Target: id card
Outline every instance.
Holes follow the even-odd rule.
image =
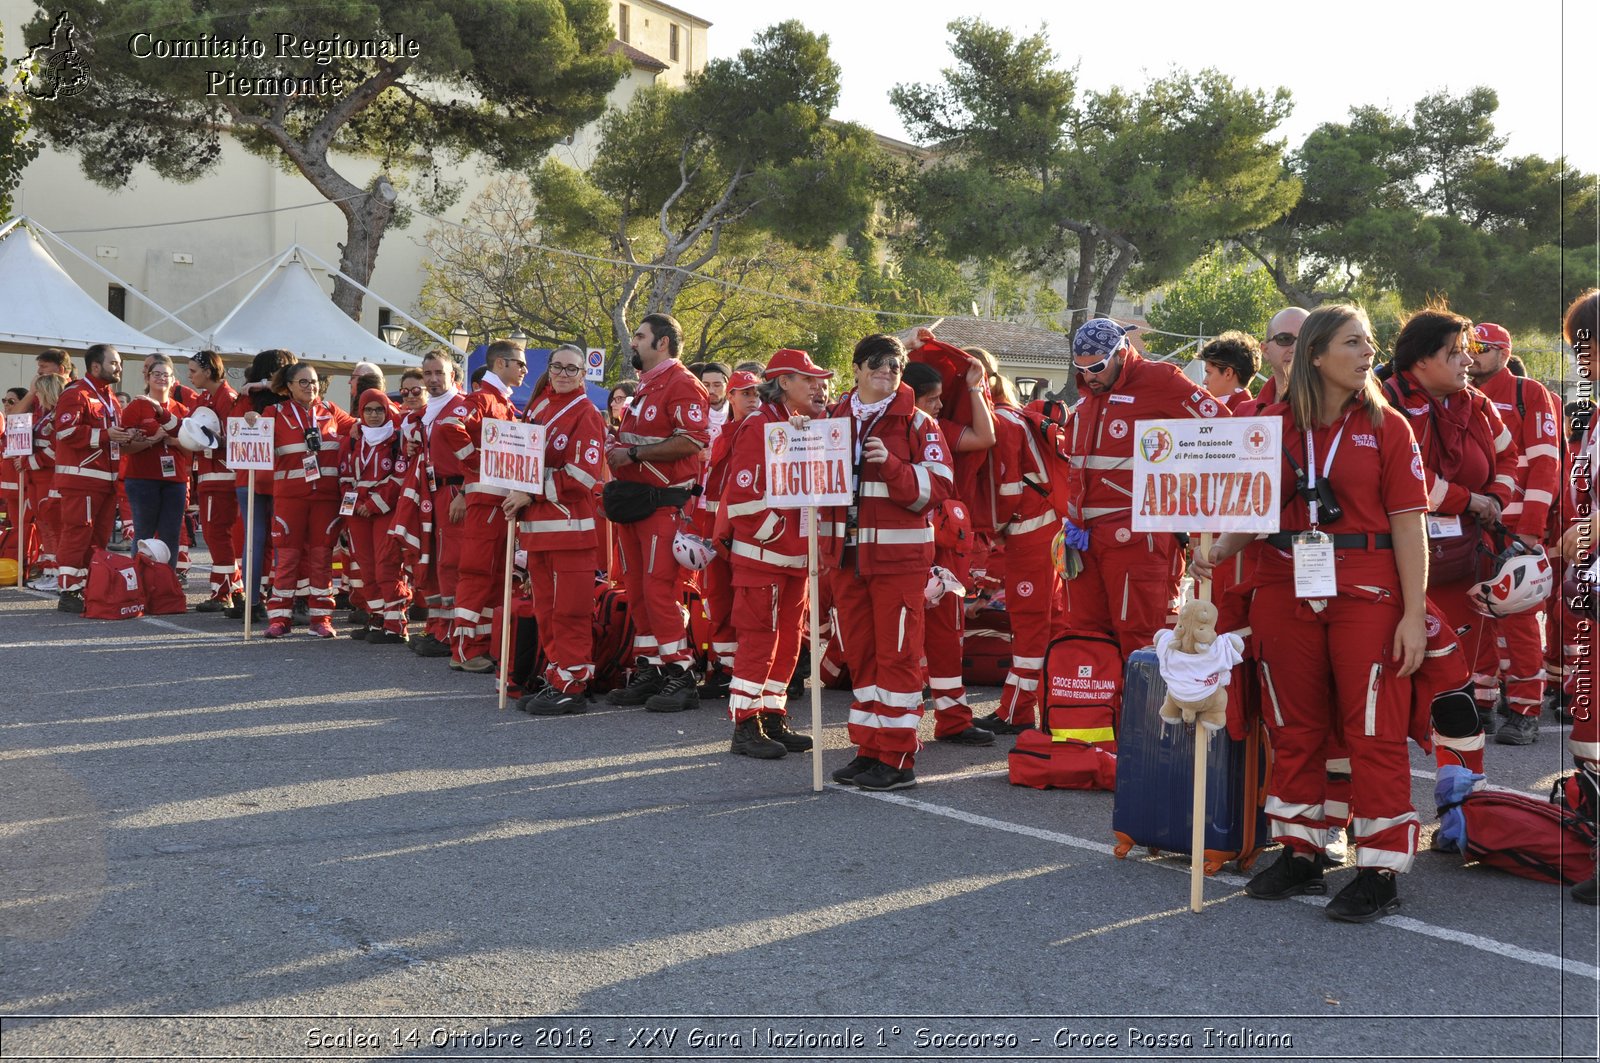
[[[120,444],[112,440],[109,444],[109,451],[110,461],[114,463],[120,460]]]
[[[302,464],[304,473],[306,480],[314,480],[320,477],[320,467],[317,459],[313,456],[308,455],[302,459]]]
[[[176,479],[176,467],[175,456],[168,454],[163,454],[159,456],[161,474],[164,479]]]
[[[427,483],[428,491],[431,496],[437,492],[437,483],[433,469],[430,467],[427,471]]]
[[[1460,515],[1441,515],[1431,514],[1426,519],[1427,531],[1429,539],[1451,538],[1460,536],[1463,532]]]
[[[351,490],[343,493],[339,513],[342,516],[350,516],[354,515],[358,496],[357,491]]]
[[[1296,597],[1304,599],[1325,599],[1337,596],[1333,539],[1323,533],[1312,531],[1295,535],[1292,542],[1295,590]]]

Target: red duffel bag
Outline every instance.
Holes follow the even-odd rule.
[[[84,597],[85,605],[83,616],[87,618],[116,620],[142,617],[145,611],[145,594],[140,584],[137,566],[134,558],[112,552],[102,548],[96,548],[92,554]]]

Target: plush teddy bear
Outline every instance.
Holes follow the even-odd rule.
[[[1233,667],[1243,659],[1243,641],[1238,635],[1230,633],[1218,635],[1216,628],[1218,614],[1215,606],[1208,601],[1190,600],[1181,609],[1174,629],[1157,631],[1154,642],[1160,673],[1168,688],[1158,712],[1164,723],[1197,722],[1213,732],[1225,725],[1228,686]]]

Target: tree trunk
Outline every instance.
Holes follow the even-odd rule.
[[[394,214],[395,190],[385,177],[380,176],[361,198],[347,200],[338,204],[347,221],[347,236],[341,247],[340,271],[361,285],[369,287],[381,240]],[[364,296],[362,291],[343,277],[336,277],[332,299],[337,306],[354,320],[360,321]]]
[[[1095,263],[1099,240],[1093,230],[1078,233],[1078,271],[1071,287],[1070,306],[1073,311],[1071,325],[1074,331],[1083,324],[1087,317],[1087,309],[1094,287]]]
[[[1137,257],[1137,250],[1131,243],[1119,237],[1112,237],[1109,241],[1115,249],[1113,259],[1103,274],[1096,290],[1095,305],[1096,313],[1101,316],[1109,317],[1121,284]]]

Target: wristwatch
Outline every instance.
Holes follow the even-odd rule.
[[[635,464],[639,463],[638,450],[638,445],[633,445],[628,448],[627,452],[630,459]]]

